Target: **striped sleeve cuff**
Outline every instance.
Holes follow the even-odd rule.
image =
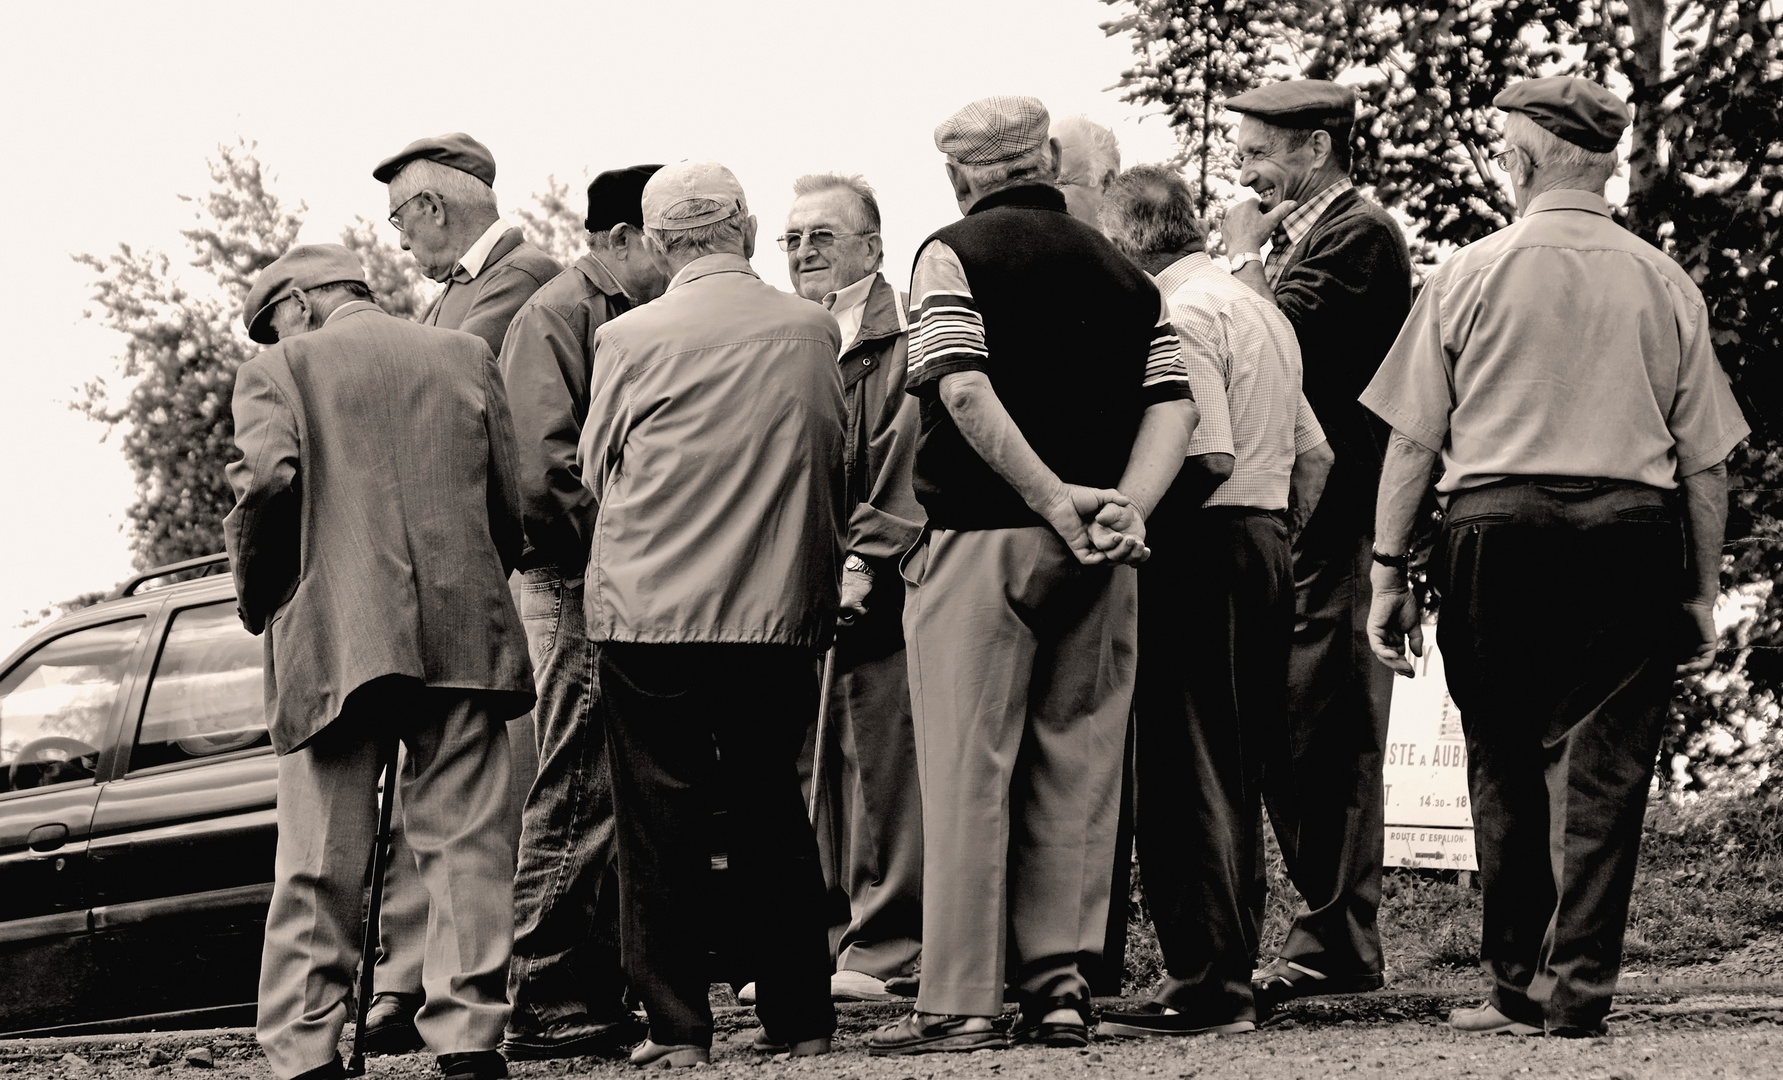
[[[1187,369],[1181,350],[1181,343],[1167,317],[1155,330],[1150,344],[1142,387],[1142,400],[1146,406],[1169,400],[1194,400]]]
[[[966,275],[954,252],[942,241],[931,241],[920,253],[912,276],[910,331],[906,388],[915,393],[920,387],[933,387],[943,376],[958,371],[985,370],[988,357],[982,316],[976,307]]]

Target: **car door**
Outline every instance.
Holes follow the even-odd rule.
[[[71,1022],[95,984],[88,931],[88,856],[90,829],[102,776],[112,765],[121,711],[130,694],[150,623],[146,604],[136,612],[59,632],[33,644],[0,675],[0,1032]]]
[[[232,593],[170,598],[166,626],[139,711],[126,718],[120,774],[102,787],[93,821],[89,854],[94,948],[109,977],[112,1016],[250,1007],[255,998],[265,919],[272,888],[276,824],[277,763],[268,738],[264,708],[262,642],[242,629]]]

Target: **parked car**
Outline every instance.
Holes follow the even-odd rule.
[[[220,554],[138,575],[105,601],[45,626],[0,666],[0,1035],[100,1028],[252,1023],[265,918],[273,881],[277,764],[265,726],[262,645],[241,626],[226,558]]]

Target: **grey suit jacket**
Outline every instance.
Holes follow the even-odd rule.
[[[523,548],[512,421],[494,358],[480,338],[393,318],[368,302],[340,307],[323,327],[272,346],[240,367],[234,392],[235,441],[243,457],[226,469],[238,501],[223,523],[244,622],[251,633],[266,633],[265,687],[271,737],[279,754],[297,749],[336,718],[355,689],[384,676],[407,676],[431,686],[487,691],[497,720],[530,710],[536,696],[524,633],[506,581]]]
[[[449,282],[421,319],[422,324],[466,331],[484,339],[494,354],[499,355],[510,324],[519,308],[542,286],[563,270],[550,256],[525,239],[517,226],[504,232],[491,251],[480,274],[467,282]]]

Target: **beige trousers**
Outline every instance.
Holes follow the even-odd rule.
[[[507,1018],[506,977],[512,939],[513,815],[507,733],[470,693],[408,684],[361,702],[304,748],[280,759],[279,822],[274,891],[268,915],[259,989],[258,1037],[275,1076],[290,1077],[333,1061],[354,991],[364,910],[364,875],[377,824],[378,732],[394,730],[406,752],[399,776],[402,815],[421,881],[432,902],[424,937],[422,984],[427,1000],[415,1023],[433,1054],[496,1049]]]
[[[1124,742],[1136,667],[1137,576],[1132,567],[1082,567],[1049,527],[971,531],[934,530],[907,556],[903,568],[907,589],[905,623],[923,815],[923,961],[918,1008],[924,1012],[989,1016],[1001,1012],[1006,980],[1026,1002],[1090,996],[1079,965],[1099,958],[1103,950],[1117,825]]]

